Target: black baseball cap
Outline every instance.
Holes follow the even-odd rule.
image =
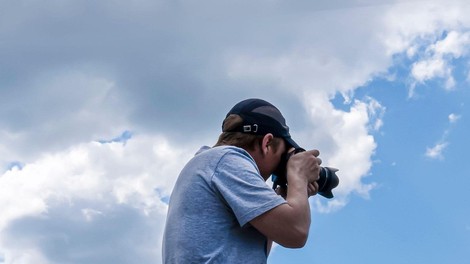
[[[238,115],[243,119],[243,123],[239,126],[228,131],[222,131],[225,132],[239,132],[260,135],[265,135],[270,132],[273,136],[283,138],[288,145],[297,149],[301,147],[292,139],[289,132],[289,128],[286,124],[285,119],[279,110],[273,105],[265,100],[253,98],[244,100],[238,103],[227,113],[226,117],[232,114]]]

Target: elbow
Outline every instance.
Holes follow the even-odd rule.
[[[303,242],[294,243],[286,245],[281,245],[284,246],[285,248],[296,249],[303,248],[305,246],[306,242],[307,241],[303,241]]]
[[[308,230],[295,230],[297,231],[291,233],[292,235],[288,240],[284,241],[281,245],[287,248],[300,248],[304,247],[307,241],[308,237]]]
[[[294,243],[291,244],[290,248],[300,248],[304,247],[306,243],[308,238],[308,234],[304,234],[306,235],[299,236]]]

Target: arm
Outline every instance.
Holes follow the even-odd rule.
[[[309,197],[317,194],[319,188],[317,182],[312,182],[314,183],[309,183],[308,190],[308,195]],[[286,199],[287,193],[287,188],[281,187],[279,187],[276,191],[277,194],[280,195],[285,199]],[[273,241],[268,239],[267,242],[267,255],[269,255],[272,248]]]
[[[320,160],[315,157],[319,154],[317,150],[313,150],[297,154],[291,157],[288,163],[288,174],[287,174],[289,185],[286,198],[287,203],[280,205],[253,219],[250,223],[269,239],[285,247],[296,248],[302,247],[305,245],[308,235],[311,220],[310,217],[310,209],[308,201],[309,193],[308,183],[316,181],[318,178]]]

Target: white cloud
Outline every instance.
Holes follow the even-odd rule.
[[[405,55],[414,63],[410,73],[416,84],[443,77],[445,89],[452,89],[458,82],[452,74],[452,59],[468,56],[470,18],[468,1],[314,1],[295,6],[277,1],[267,1],[259,5],[247,0],[249,9],[237,2],[220,4],[216,1],[190,1],[176,5],[165,2],[136,1],[117,4],[113,1],[70,1],[63,3],[29,1],[27,11],[21,1],[1,2],[0,32],[9,41],[2,41],[0,69],[6,77],[1,79],[2,95],[0,99],[0,169],[16,162],[25,166],[14,167],[0,176],[0,257],[8,263],[120,263],[151,263],[160,253],[159,238],[163,224],[165,204],[160,198],[168,196],[176,173],[192,153],[190,145],[211,133],[217,126],[234,98],[269,96],[308,113],[305,127],[292,132],[308,147],[321,149],[325,165],[338,167],[341,183],[335,191],[337,198],[326,203],[318,199],[317,210],[327,211],[346,207],[349,195],[357,194],[367,198],[375,185],[365,181],[372,165],[371,159],[377,146],[373,133],[381,129],[385,107],[372,98],[356,99],[354,91],[378,76],[393,76],[388,71],[398,55]],[[111,140],[109,144],[89,143],[93,139],[110,138],[130,127],[149,135],[156,134],[165,136],[135,136],[124,145]],[[426,150],[429,157],[440,157],[448,143],[440,143]],[[347,110],[336,109],[329,100],[338,93],[344,96]],[[136,259],[116,259],[110,245]],[[180,132],[182,140],[166,141]],[[458,120],[458,115],[449,116],[450,123]],[[64,250],[51,250],[61,244]],[[122,225],[121,220],[135,224]]]
[[[441,36],[442,32],[463,29],[469,25],[470,20],[466,14],[470,7],[466,1],[443,1],[409,1],[390,6],[386,13],[382,17],[384,21],[385,29],[381,35],[387,44],[387,54],[394,54],[403,52],[410,48],[413,50],[409,55],[413,55],[422,44],[426,48]]]
[[[425,3],[417,1],[393,5],[383,16],[385,21],[384,26],[389,30],[385,30],[383,36],[388,51],[387,54],[398,54],[405,51],[409,59],[415,60],[411,69],[410,75],[413,80],[409,88],[409,97],[413,97],[417,84],[422,84],[427,81],[439,78],[444,80],[443,88],[447,90],[455,89],[456,81],[453,75],[452,60],[468,55],[470,37],[467,29],[470,24],[467,14],[470,6],[462,1],[429,1]]]
[[[444,39],[437,42],[429,48],[436,54],[442,56],[446,55],[450,55],[454,58],[460,58],[460,57],[468,54],[469,50],[468,46],[470,43],[470,32],[466,32],[462,33],[455,31],[450,31]]]
[[[445,79],[445,83],[444,88],[447,90],[451,90],[455,87],[456,82],[453,76],[452,61],[453,60],[467,55],[469,51],[470,37],[470,32],[461,33],[456,31],[450,31],[445,37],[444,39],[436,41],[435,43],[428,46],[423,59],[419,60],[412,65],[411,76],[419,83],[423,83],[426,81],[436,78],[441,78]]]
[[[120,256],[128,255],[140,263],[154,263],[160,261],[160,251],[159,247],[166,210],[166,204],[161,201],[167,199],[181,167],[191,155],[187,149],[175,149],[162,137],[136,136],[125,144],[117,143],[102,144],[97,142],[78,145],[64,151],[45,155],[36,161],[26,164],[23,169],[14,168],[0,176],[0,207],[3,215],[0,221],[0,255],[4,256],[6,263],[61,263],[65,262],[80,263],[130,263],[129,259],[116,262],[111,262],[118,251]],[[47,249],[55,243],[61,243],[61,252]],[[103,244],[115,247],[112,252],[108,252]],[[93,239],[80,246],[80,241]]]
[[[444,157],[443,153],[447,147],[448,147],[449,143],[447,139],[452,130],[451,125],[457,122],[461,117],[461,116],[454,113],[448,114],[449,128],[445,130],[444,131],[440,140],[432,147],[428,147],[425,152],[425,156],[430,158],[433,159],[444,159]]]
[[[446,142],[441,142],[443,143],[438,143],[434,146],[426,149],[425,155],[430,158],[435,159],[444,159],[443,152],[448,145],[448,143]]]
[[[453,76],[452,61],[453,60],[467,55],[469,51],[470,37],[470,32],[464,32],[450,31],[445,37],[444,39],[436,41],[435,43],[428,46],[424,58],[414,63],[412,67],[411,73],[416,82],[423,83],[434,78],[442,78],[446,79],[444,87],[447,90],[452,90],[455,86],[456,82]]]
[[[461,117],[461,116],[454,113],[450,113],[452,114],[449,114],[448,118],[450,123],[456,123]]]
[[[276,84],[281,89],[291,91],[301,97],[306,93],[323,91],[322,96],[332,97],[338,92],[349,98],[354,89],[370,80],[371,75],[384,73],[392,59],[383,53],[383,43],[376,41],[375,36],[367,34],[377,26],[368,22],[378,19],[382,7],[378,8],[377,13],[371,12],[367,9],[354,9],[347,12],[338,11],[326,12],[320,12],[313,16],[302,17],[303,23],[294,26],[297,34],[288,40],[288,48],[275,53],[261,50],[231,50],[225,57],[228,75],[233,79],[248,79]],[[355,28],[355,35],[346,27],[342,27],[337,24],[336,16],[341,16],[343,21],[352,21],[362,26]]]
[[[375,183],[364,183],[363,181],[372,166],[372,159],[377,145],[371,132],[380,127],[381,121],[385,108],[381,106],[379,102],[371,98],[364,101],[355,100],[351,106],[349,111],[343,111],[334,109],[330,102],[321,100],[314,96],[306,98],[305,104],[309,110],[309,117],[311,121],[311,127],[301,135],[302,141],[315,143],[309,148],[319,148],[323,162],[323,166],[330,166],[340,169],[337,173],[340,178],[340,184],[333,192],[336,199],[328,201],[325,205],[320,206],[322,202],[316,202],[317,209],[322,212],[326,212],[339,209],[347,204],[348,196],[355,193],[367,198],[371,190],[375,187]],[[317,98],[314,100],[308,98]]]
[[[427,60],[419,61],[413,64],[411,73],[414,78],[419,82],[423,82],[427,80],[431,79],[435,77],[444,77],[449,76],[450,72],[446,65],[445,61],[442,60],[442,58],[434,58]]]

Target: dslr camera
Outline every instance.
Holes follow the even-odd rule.
[[[318,193],[324,197],[330,199],[334,197],[332,191],[339,183],[339,179],[336,173],[339,169],[327,167],[320,167],[319,178],[316,182],[318,183],[319,188]],[[278,167],[272,176],[273,185],[273,189],[275,189],[279,186],[280,187],[285,187],[288,185],[287,180],[287,162],[291,156],[306,150],[302,148],[296,148],[295,150],[289,153],[284,153],[281,157],[281,161]]]

